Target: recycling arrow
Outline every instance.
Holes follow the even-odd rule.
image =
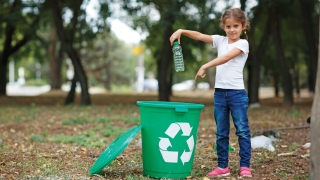
[[[187,145],[188,145],[189,151],[184,150],[180,157],[180,159],[184,166],[185,163],[190,161],[194,148],[195,144],[193,135],[190,135],[192,131],[192,126],[191,128],[189,123],[181,122],[177,123],[171,123],[165,132],[166,135],[173,139],[174,139],[181,129],[182,133],[181,136],[190,136],[186,141]],[[160,138],[159,145],[159,149],[163,158],[164,161],[170,163],[178,163],[178,159],[179,155],[178,151],[168,151],[168,147],[172,147],[172,145],[169,138],[163,137],[158,137]]]
[[[168,147],[172,147],[170,140],[167,138],[160,138],[160,140],[159,145],[160,149],[165,150],[167,150]]]

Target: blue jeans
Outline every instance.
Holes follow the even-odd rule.
[[[239,154],[240,158],[240,167],[250,167],[251,151],[251,140],[250,129],[249,129],[247,112],[248,108],[248,98],[247,94],[245,90],[241,90],[223,89],[216,88],[214,95],[214,115],[216,123],[217,128],[216,135],[216,140],[218,160],[218,167],[223,168],[228,167],[228,147],[229,143],[230,123],[230,112],[232,117],[234,125],[236,129],[236,134],[238,137],[238,141],[240,148]]]

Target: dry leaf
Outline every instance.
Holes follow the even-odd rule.
[[[211,180],[207,177],[204,177],[203,180]]]
[[[281,148],[287,148],[289,146],[285,145],[281,145]]]
[[[203,169],[204,167],[205,169],[205,165],[204,165],[199,166]]]

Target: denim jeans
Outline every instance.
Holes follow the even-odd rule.
[[[230,112],[232,117],[234,125],[236,129],[236,134],[238,137],[238,141],[240,148],[239,154],[240,158],[240,167],[250,167],[251,151],[251,139],[247,113],[248,107],[248,98],[247,94],[245,90],[220,89],[216,88],[214,95],[214,115],[216,123],[217,128],[216,135],[216,141],[218,160],[218,167],[222,168],[226,168],[228,165],[228,147],[229,143],[230,123]]]

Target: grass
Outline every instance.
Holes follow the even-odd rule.
[[[80,117],[73,119],[63,119],[62,121],[62,125],[80,125],[84,124],[89,123],[89,120],[86,118],[78,118]]]

